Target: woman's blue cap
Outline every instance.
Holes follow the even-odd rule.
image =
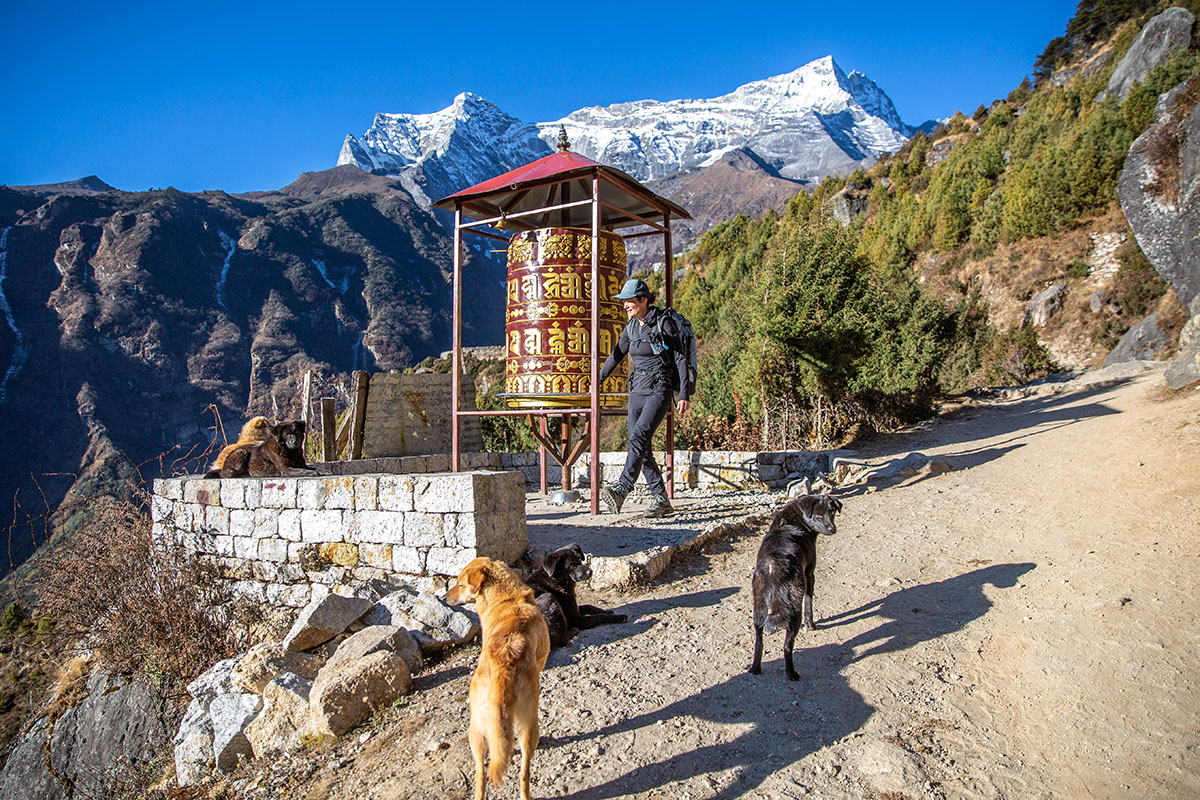
[[[650,291],[648,286],[644,281],[634,278],[626,281],[621,291],[614,298],[623,300],[638,297],[650,297]]]

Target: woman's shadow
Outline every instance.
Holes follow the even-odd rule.
[[[781,657],[765,664],[762,676],[743,672],[670,704],[587,733],[561,737],[543,737],[543,746],[552,748],[601,736],[610,737],[632,732],[634,741],[645,735],[653,747],[667,748],[688,730],[687,720],[697,718],[728,726],[706,737],[698,733],[695,747],[630,770],[603,783],[565,795],[572,800],[593,800],[640,795],[698,775],[711,775],[712,800],[733,800],[758,786],[777,770],[859,730],[875,710],[850,686],[842,673],[846,667],[871,655],[902,650],[952,632],[983,615],[992,606],[983,591],[983,586],[1011,587],[1034,563],[993,565],[940,582],[904,589],[823,622],[839,626],[879,616],[885,621],[849,641],[796,650],[796,665],[802,677],[799,682],[785,681]],[[609,744],[606,749],[612,758],[618,745]],[[676,719],[684,721],[683,733],[673,724]],[[740,730],[731,740],[727,733]],[[749,652],[730,657],[749,657]]]

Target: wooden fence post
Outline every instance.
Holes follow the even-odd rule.
[[[336,460],[336,425],[335,402],[333,398],[321,398],[321,409],[322,461],[329,462]]]

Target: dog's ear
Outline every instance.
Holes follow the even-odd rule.
[[[827,495],[829,501],[833,512],[835,513],[839,513],[843,510],[843,505],[841,501],[835,497],[831,495]]]
[[[473,595],[478,595],[486,581],[488,576],[483,565],[469,565],[463,572],[460,579],[468,585]]]
[[[565,548],[561,548],[547,554],[543,559],[542,564],[542,570],[549,576],[554,577],[559,570],[560,565],[567,553]]]
[[[586,558],[585,554],[580,545],[576,543],[572,543],[567,548],[571,554],[576,557],[581,564]]]

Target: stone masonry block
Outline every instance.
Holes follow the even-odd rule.
[[[290,584],[299,583],[307,583],[307,577],[302,567],[298,564],[286,561],[280,565],[278,581]],[[287,556],[287,551],[290,545],[285,546],[285,559]]]
[[[153,490],[155,494],[169,500],[178,501],[183,500],[182,479],[166,478],[164,479],[156,479],[153,483]]]
[[[262,481],[258,479],[244,479],[244,485],[245,502],[247,508],[256,509],[260,507],[262,503]]]
[[[302,541],[309,542],[340,542],[343,538],[343,512],[339,510],[301,510],[301,533]]]
[[[359,511],[372,511],[378,509],[378,498],[379,478],[375,476],[359,476],[354,478],[354,508]]]
[[[213,479],[193,479],[186,483],[183,490],[185,502],[207,505],[218,505],[220,501],[220,481]]]
[[[399,573],[411,575],[420,575],[425,573],[425,552],[412,547],[402,546],[396,546],[392,548],[393,558],[393,570]]]
[[[477,515],[473,513],[445,514],[444,523],[444,539],[447,546],[473,549],[476,545],[476,525]]]
[[[297,479],[274,478],[262,480],[262,493],[261,506],[271,508],[295,508],[297,504]]]
[[[412,547],[425,548],[445,545],[443,518],[443,514],[413,512],[405,515],[404,522],[404,544]]]
[[[205,528],[206,532],[212,535],[230,535],[230,512],[226,509],[219,506],[208,506],[205,515]]]
[[[247,559],[251,560],[258,558],[258,548],[259,540],[247,537],[233,537],[234,542],[235,556],[240,559]]]
[[[354,487],[355,479],[351,476],[342,476],[321,479],[320,481],[324,487],[326,496],[323,508],[346,510],[355,509],[354,500],[355,496]]]
[[[257,557],[261,560],[270,562],[279,563],[284,562],[288,560],[288,541],[281,539],[259,539],[258,544]]]
[[[224,557],[231,557],[235,556],[234,536],[218,536],[214,538],[214,552],[218,555]]]
[[[202,504],[193,503],[187,505],[190,524],[187,530],[195,532],[201,532],[206,530],[206,511],[208,507]]]
[[[277,530],[279,537],[292,542],[302,541],[301,528],[301,512],[296,509],[284,509],[278,512],[277,523]],[[261,509],[268,512],[274,511],[269,509]]]
[[[254,518],[254,535],[260,538],[274,538],[279,536],[279,517],[281,512],[271,509],[256,508],[253,510]]]
[[[357,541],[365,543],[398,545],[404,543],[405,515],[399,513],[386,511],[363,511],[355,513],[357,529],[355,535]]]
[[[318,479],[298,479],[296,483],[297,507],[303,510],[319,510],[324,508],[327,492],[324,480]]]
[[[264,582],[274,582],[277,580],[279,568],[277,564],[264,561],[256,561],[252,563],[252,574],[256,580]]]
[[[386,475],[379,478],[377,499],[379,509],[389,511],[414,511],[414,495],[413,478],[401,475]]]
[[[359,545],[359,553],[361,562],[367,566],[387,570],[392,570],[393,554],[393,546],[385,544],[369,544],[365,543]]]
[[[473,550],[465,550],[457,548],[435,547],[429,550],[426,562],[426,570],[439,575],[456,576],[476,555]]]
[[[170,500],[157,494],[152,497],[151,506],[151,517],[153,522],[158,523],[169,519],[173,516],[175,504]]]
[[[450,471],[450,456],[447,454],[430,454],[425,456],[426,461],[424,471],[428,473],[442,472],[446,472]],[[462,468],[466,469],[465,464]]]
[[[414,509],[419,512],[436,513],[475,511],[475,485],[480,473],[470,472],[459,473],[441,473],[416,477],[413,482],[414,502]]]
[[[237,509],[229,512],[229,531],[231,535],[239,537],[256,537],[255,515],[254,511],[247,509]]]
[[[236,479],[226,479],[220,481],[220,502],[223,507],[230,509],[241,509],[246,507],[245,500],[245,486],[243,481]]]

